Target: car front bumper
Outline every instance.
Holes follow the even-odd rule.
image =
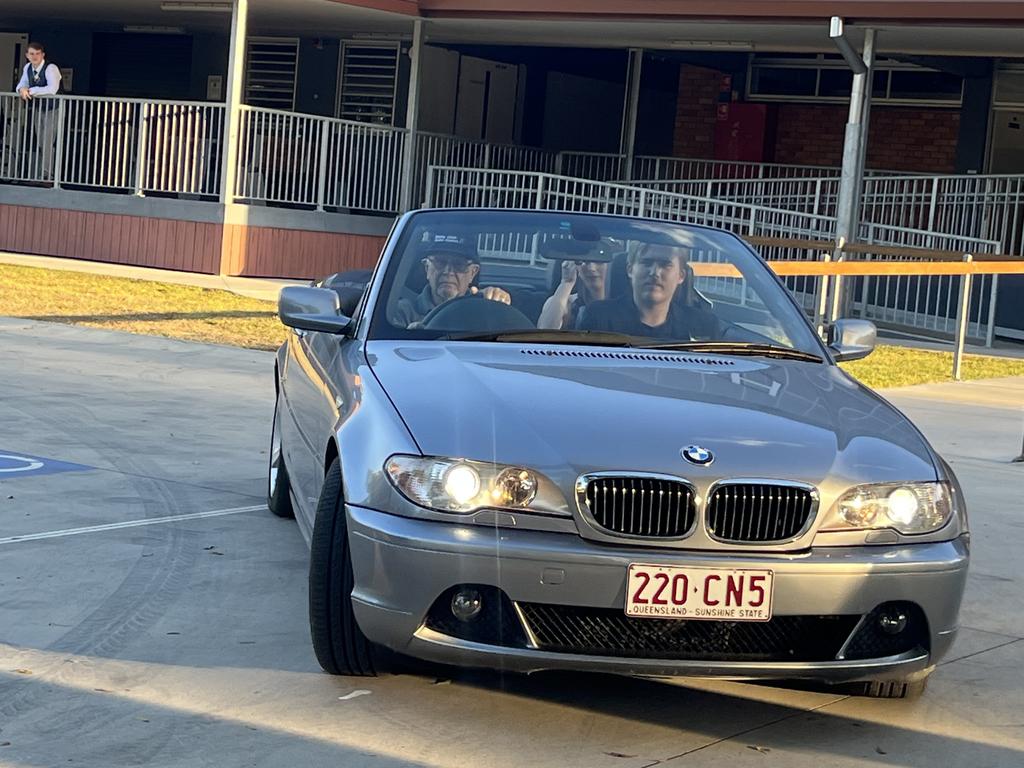
[[[735,679],[798,679],[837,682],[872,679],[915,679],[925,676],[950,648],[957,631],[960,602],[966,579],[969,547],[964,539],[922,545],[824,548],[793,554],[715,553],[601,545],[565,534],[416,520],[349,505],[347,513],[354,577],[353,606],[360,628],[370,640],[404,654],[441,663],[529,672],[553,669],[572,669],[660,676],[696,676]],[[628,564],[637,562],[696,567],[765,568],[774,571],[773,616],[865,616],[882,604],[900,600],[919,606],[927,623],[927,647],[876,658],[793,661],[666,659],[651,655],[596,655],[481,643],[440,632],[424,621],[438,597],[457,584],[487,585],[499,588],[515,604],[537,604],[623,610]]]

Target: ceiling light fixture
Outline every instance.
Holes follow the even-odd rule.
[[[129,33],[160,34],[185,34],[185,28],[177,26],[149,25],[127,25],[123,27],[123,31]]]
[[[681,49],[706,50],[752,51],[756,48],[753,42],[745,41],[697,40],[670,40],[668,45],[672,48]]]
[[[189,12],[205,12],[228,13],[232,12],[232,4],[223,2],[179,2],[168,0],[161,3],[161,10],[166,11]]]

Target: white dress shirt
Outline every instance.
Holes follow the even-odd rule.
[[[44,71],[47,83],[45,86],[29,87],[30,79],[30,72],[33,68],[31,63],[26,64],[21,78],[16,88],[19,92],[24,88],[29,88],[29,92],[31,96],[42,95],[53,95],[57,94],[61,79],[60,69],[55,64],[47,64],[44,58],[40,68]]]

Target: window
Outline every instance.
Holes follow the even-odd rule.
[[[747,97],[752,100],[770,100],[844,102],[848,100],[852,91],[853,75],[842,57],[832,54],[802,55],[801,54],[770,55],[753,55],[750,60]],[[960,76],[888,59],[878,59],[876,63],[873,82],[873,100],[882,103],[924,103],[940,105],[959,106],[962,102],[963,80]]]
[[[294,110],[297,73],[298,49],[298,38],[249,38],[247,42],[245,74],[245,103],[254,106],[282,109],[290,111]]]
[[[1003,64],[996,70],[994,105],[999,106],[1019,106],[1024,105],[1024,66],[1017,64]]]
[[[399,58],[401,51],[400,43],[372,43],[344,42],[339,63],[339,88],[337,116],[347,120],[388,125],[394,124]]]

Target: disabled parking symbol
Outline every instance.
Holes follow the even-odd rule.
[[[87,471],[93,469],[93,467],[10,451],[0,450],[0,480],[60,473],[64,472]]]

